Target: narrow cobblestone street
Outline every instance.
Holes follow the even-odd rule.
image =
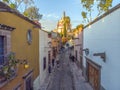
[[[55,69],[54,75],[52,80],[49,85],[47,90],[74,90],[73,82],[72,79],[73,81],[72,77],[72,73],[70,69],[69,63],[68,56],[63,53],[63,54],[60,55],[60,63],[59,67]]]
[[[50,81],[46,89],[49,90],[92,90],[92,87],[91,89],[90,85],[87,84],[82,76],[81,71],[78,76],[77,73],[75,73],[77,69],[72,67],[74,67],[74,65],[77,65],[75,63],[70,61],[69,58],[69,51],[67,51],[63,53],[60,55],[60,63],[59,68],[55,68],[55,69],[52,74],[53,74],[53,76]],[[79,79],[79,76],[81,78]],[[82,81],[78,81],[80,80],[81,80]]]

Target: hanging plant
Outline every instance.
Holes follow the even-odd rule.
[[[0,68],[0,76],[6,78],[6,79],[10,79],[11,77],[15,75],[17,67],[16,68],[18,61],[16,61],[15,57],[15,53],[11,52],[8,56],[7,59],[8,59],[7,63]]]

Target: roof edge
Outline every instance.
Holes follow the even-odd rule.
[[[41,28],[41,26],[36,23],[28,18],[29,17],[26,17],[22,14],[16,10],[11,8],[6,4],[0,1],[0,4],[4,5],[4,7],[2,6],[0,6],[0,12],[7,12],[12,13],[25,20],[35,25],[39,28]]]

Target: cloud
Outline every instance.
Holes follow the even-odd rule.
[[[54,13],[51,13],[47,14],[43,14],[43,17],[40,21],[42,28],[43,29],[49,31],[56,29],[57,23],[59,19],[59,16]]]
[[[50,13],[48,14],[43,14],[43,18],[48,19],[59,19],[59,16],[54,13]]]
[[[57,20],[44,19],[40,20],[40,21],[42,28],[43,29],[49,31],[54,30],[56,28],[57,24]]]

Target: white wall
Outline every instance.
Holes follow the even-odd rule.
[[[75,52],[77,49],[77,58],[79,62],[80,60],[80,51],[81,53],[80,47],[82,50],[83,38],[83,32],[79,32],[78,36],[75,38],[80,38],[78,39],[74,39],[74,56],[76,54]]]
[[[45,79],[48,75],[48,51],[51,51],[51,48],[47,48],[50,46],[48,46],[48,42],[52,40],[49,38],[48,37],[48,33],[46,31],[40,30],[39,31],[39,71],[40,69],[39,73],[40,73],[38,77],[37,76],[36,80],[34,80],[33,86],[34,90],[36,90],[40,89],[40,86],[44,83]],[[46,57],[46,69],[43,69],[43,58]]]
[[[40,56],[39,54],[40,58],[39,60],[40,70],[39,68],[40,72],[40,84],[42,84],[43,83],[45,79],[48,74],[48,51],[50,51],[50,47],[49,49],[48,46],[49,48],[48,43],[50,40],[50,38],[48,38],[48,33],[42,30],[40,30],[40,38],[39,36],[40,40],[39,38],[40,42],[39,40],[40,44],[39,42],[40,48],[39,47]],[[43,58],[46,57],[46,68],[44,71],[43,66]]]
[[[84,45],[83,43],[84,48],[89,48],[90,52],[90,54],[88,56],[90,59],[102,66],[101,71],[101,84],[105,89],[106,90],[120,90],[120,77],[119,79],[120,73],[120,8],[110,14],[106,16],[102,19],[98,21],[91,25],[91,28],[88,28],[88,27],[84,29]],[[104,63],[102,59],[98,56],[93,56],[93,53],[102,53],[100,52],[105,52],[106,54],[106,62]],[[84,67],[86,66],[85,59],[84,60]],[[84,55],[85,57],[85,54]]]

